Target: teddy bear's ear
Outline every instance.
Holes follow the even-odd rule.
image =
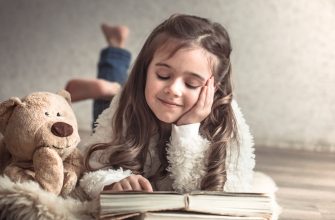
[[[5,129],[9,119],[12,114],[14,109],[17,105],[21,105],[23,104],[21,100],[17,97],[13,97],[8,100],[4,101],[0,103],[0,132],[3,133]]]
[[[70,105],[71,103],[71,97],[70,93],[65,90],[60,90],[57,94],[64,97],[67,101]]]

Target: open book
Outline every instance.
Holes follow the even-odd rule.
[[[147,216],[158,215],[154,212],[160,212],[167,211],[171,210],[184,212],[181,217],[186,213],[195,215],[199,214],[211,214],[207,216],[219,219],[221,219],[214,216],[223,216],[240,217],[236,219],[270,219],[276,204],[274,199],[270,194],[256,193],[232,193],[220,192],[198,191],[187,194],[180,194],[173,192],[156,191],[151,193],[143,192],[118,192],[114,193],[110,192],[102,192],[100,196],[100,218],[117,219],[123,219],[130,216],[137,215],[141,215],[143,218]],[[167,216],[174,213],[167,212]],[[150,212],[154,213],[149,215]],[[176,217],[171,219],[177,219]]]

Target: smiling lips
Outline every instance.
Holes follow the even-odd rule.
[[[158,98],[158,100],[166,106],[171,107],[181,107],[182,105],[175,103],[163,100],[163,99]]]

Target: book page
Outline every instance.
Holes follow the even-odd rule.
[[[266,218],[258,217],[246,217],[226,216],[205,214],[203,214],[188,212],[177,212],[171,211],[173,212],[151,212],[143,213],[135,219],[138,220],[172,220],[170,219],[179,220],[206,220],[210,219],[221,220],[266,220]]]

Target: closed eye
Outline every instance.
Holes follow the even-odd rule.
[[[169,76],[164,76],[157,74],[156,74],[158,79],[163,80],[167,80],[171,77]]]
[[[188,84],[186,84],[186,88],[187,87],[191,89],[196,89],[202,86],[196,86]]]
[[[185,80],[185,84],[187,88],[194,89],[196,89],[203,86],[203,83],[198,81],[199,80],[191,79],[193,78]]]

